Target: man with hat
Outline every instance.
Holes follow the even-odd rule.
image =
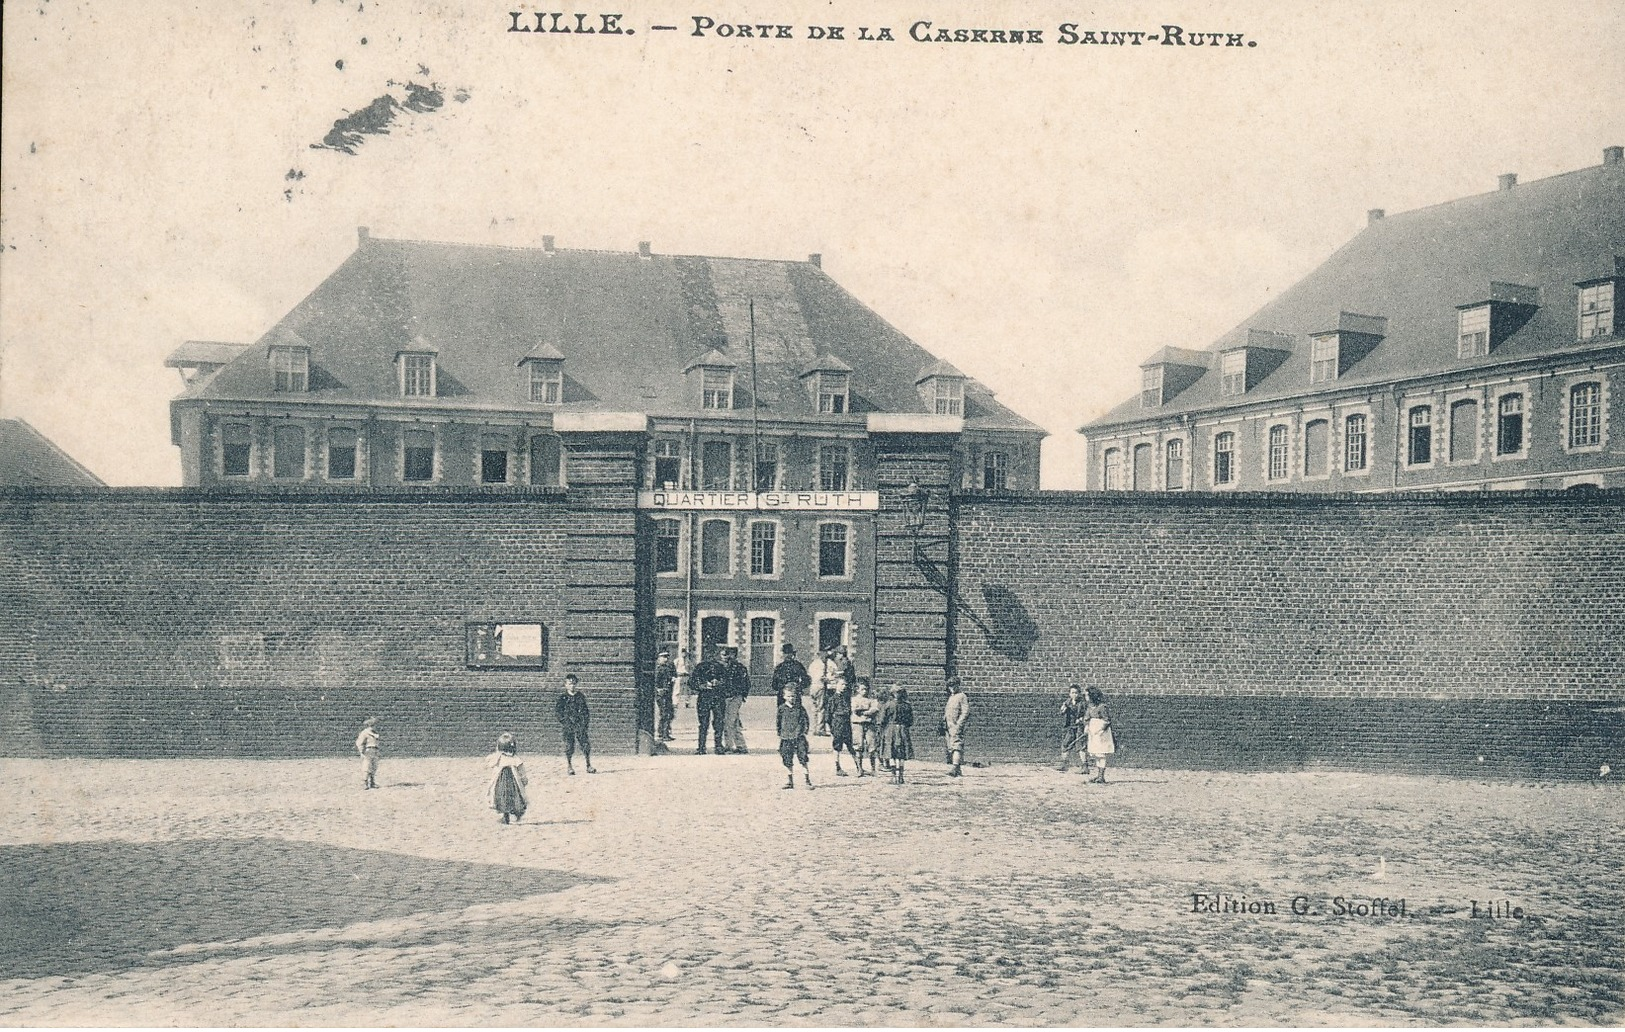
[[[657,710],[657,720],[656,739],[660,742],[672,741],[671,727],[675,713],[675,705],[674,694],[677,671],[669,651],[663,650],[658,654],[655,672],[655,699]]]
[[[725,673],[723,665],[714,658],[705,658],[695,666],[690,676],[690,682],[695,694],[695,703],[699,732],[696,754],[705,754],[707,733],[710,729],[714,735],[715,752],[721,754],[725,752],[723,745],[723,681]]]
[[[787,642],[782,648],[783,659],[775,668],[772,678],[772,687],[776,697],[782,697],[784,688],[787,684],[793,686],[798,695],[805,695],[811,684],[811,678],[806,668],[798,659],[793,645]]]
[[[748,669],[738,661],[738,647],[729,646],[723,649],[723,715],[724,746],[728,752],[743,754],[748,752],[744,737],[741,716],[742,705],[751,692],[752,685]]]

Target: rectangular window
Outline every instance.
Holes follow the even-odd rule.
[[[1157,365],[1142,369],[1142,385],[1141,400],[1142,408],[1152,408],[1160,406],[1163,402],[1163,391],[1164,371],[1163,366]]]
[[[250,428],[247,424],[235,423],[227,423],[221,427],[222,443],[222,472],[223,476],[246,477],[250,475],[251,448],[251,437]]]
[[[1431,463],[1432,425],[1431,406],[1416,406],[1409,410],[1409,429],[1407,461],[1409,465],[1423,465]]]
[[[1310,383],[1330,382],[1337,378],[1338,370],[1340,337],[1336,333],[1311,338],[1311,360]]]
[[[1304,427],[1304,473],[1306,477],[1323,477],[1329,475],[1329,421],[1322,419],[1308,421]]]
[[[508,482],[509,449],[510,445],[508,438],[500,435],[482,435],[481,440],[480,465],[480,481],[486,484],[503,484]]]
[[[273,475],[280,479],[301,479],[305,476],[306,464],[305,430],[299,426],[282,425],[275,428],[273,432]]]
[[[1246,392],[1246,379],[1247,357],[1245,350],[1226,352],[1221,359],[1221,394],[1228,396],[1240,395]]]
[[[675,662],[681,655],[681,617],[674,615],[658,615],[656,621],[657,651],[666,651]]]
[[[733,394],[734,372],[729,369],[706,368],[702,370],[702,408],[710,410],[728,410],[733,408]]]
[[[749,670],[752,676],[758,678],[771,677],[775,664],[774,659],[776,651],[778,621],[772,617],[752,617],[749,624],[750,630]]]
[[[1569,436],[1569,447],[1574,448],[1594,447],[1601,445],[1601,385],[1595,381],[1575,385],[1570,391]]]
[[[819,525],[819,577],[846,577],[848,572],[849,527],[842,523],[825,523]]]
[[[982,489],[987,490],[1003,491],[1007,489],[1008,469],[1008,455],[1004,452],[991,451],[982,453]]]
[[[402,480],[408,482],[428,482],[434,480],[435,450],[435,439],[433,431],[425,430],[406,430],[403,434],[403,467]]]
[[[1165,489],[1171,491],[1185,489],[1185,469],[1184,440],[1176,439],[1165,442]]]
[[[777,573],[776,562],[777,525],[770,522],[753,522],[751,526],[751,563],[750,572],[752,576],[773,576]]]
[[[530,401],[534,403],[555,404],[560,402],[562,395],[562,368],[558,362],[531,361],[527,363],[530,370]]]
[[[763,442],[757,445],[754,482],[754,490],[760,492],[776,490],[778,483],[779,459],[778,444],[771,442]]]
[[[1151,444],[1139,444],[1134,446],[1132,453],[1133,462],[1131,490],[1143,491],[1153,489],[1153,450]]]
[[[1102,489],[1109,491],[1122,489],[1123,471],[1123,458],[1121,449],[1115,448],[1109,448],[1104,451],[1102,457],[1103,476],[1102,481]]]
[[[352,479],[356,476],[357,464],[358,432],[354,429],[342,427],[333,427],[328,430],[327,473],[329,479],[338,480]]]
[[[1226,431],[1214,436],[1213,481],[1215,485],[1226,485],[1233,482],[1235,468],[1234,463],[1234,433]]]
[[[705,576],[726,576],[732,573],[731,533],[732,527],[730,520],[706,520],[701,526],[701,574]]]
[[[682,446],[680,441],[669,439],[660,439],[655,442],[654,457],[653,489],[675,489],[680,486],[682,466]]]
[[[1605,337],[1614,333],[1614,302],[1615,284],[1611,281],[1579,288],[1579,312],[1578,337],[1583,340],[1595,337]]]
[[[1287,426],[1278,424],[1269,428],[1268,459],[1267,475],[1269,480],[1283,480],[1288,477],[1289,463],[1289,432]]]
[[[1485,305],[1474,308],[1463,310],[1458,313],[1458,358],[1470,358],[1483,356],[1489,354],[1490,306]]]
[[[824,491],[843,491],[848,490],[850,455],[849,449],[845,445],[828,445],[819,447],[819,488]]]
[[[934,381],[934,413],[941,415],[963,415],[963,381],[954,377],[936,377]]]
[[[822,414],[841,414],[848,411],[849,374],[841,371],[822,371],[817,374],[818,378],[818,412]]]
[[[709,491],[724,491],[732,488],[732,444],[726,441],[705,441],[702,446],[702,476],[701,489]]]
[[[401,393],[403,397],[435,396],[435,356],[426,354],[405,354],[400,357],[401,383]]]
[[[681,520],[666,518],[655,521],[655,565],[657,574],[674,574],[680,571],[682,528]]]
[[[467,623],[466,666],[475,669],[488,669],[501,668],[547,670],[548,644],[547,627],[538,623],[516,623]]]
[[[1498,402],[1497,431],[1497,455],[1516,455],[1523,450],[1524,428],[1524,399],[1522,394],[1508,394],[1501,397]]]
[[[562,450],[560,440],[556,435],[546,434],[540,434],[531,436],[529,444],[529,483],[534,486],[559,486],[562,482]]]
[[[302,393],[308,390],[308,349],[291,347],[275,347],[270,350],[274,379],[274,391]]]
[[[1450,406],[1450,426],[1449,457],[1451,462],[1475,461],[1478,457],[1479,445],[1478,436],[1479,408],[1476,400],[1460,400]]]
[[[1347,417],[1345,424],[1345,471],[1351,472],[1365,470],[1367,461],[1367,416],[1357,413]]]

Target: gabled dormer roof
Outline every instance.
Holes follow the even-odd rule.
[[[737,368],[737,364],[719,349],[712,349],[688,364],[683,370],[685,374],[699,368]]]
[[[825,353],[821,353],[803,367],[800,376],[804,378],[819,372],[853,372],[852,367],[838,357]]]
[[[916,386],[928,380],[938,378],[948,378],[967,379],[966,375],[949,363],[942,360],[937,360],[921,369],[914,381]]]
[[[518,364],[535,361],[565,361],[565,355],[550,343],[541,342],[532,346],[527,353],[518,360]]]
[[[1170,346],[1161,347],[1141,364],[1141,368],[1147,368],[1159,365],[1178,365],[1205,369],[1211,367],[1213,356],[1211,352],[1200,351]]]

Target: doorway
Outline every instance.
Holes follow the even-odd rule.
[[[718,659],[719,649],[723,646],[731,644],[731,617],[710,615],[702,617],[700,626],[701,634],[701,662]]]

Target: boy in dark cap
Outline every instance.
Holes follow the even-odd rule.
[[[578,743],[584,756],[588,775],[597,773],[591,762],[591,749],[588,731],[590,716],[585,695],[578,690],[578,678],[573,674],[567,674],[565,680],[565,692],[559,696],[556,706],[556,713],[564,742],[568,774],[574,776],[573,757]]]

